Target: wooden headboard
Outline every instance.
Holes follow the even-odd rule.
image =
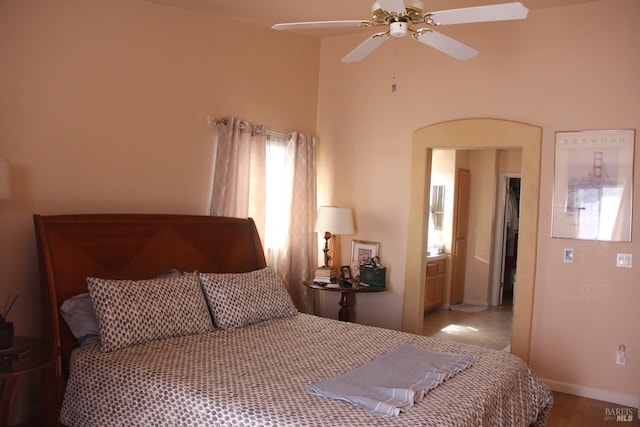
[[[71,351],[79,345],[59,315],[58,308],[67,298],[87,291],[86,277],[91,276],[112,279],[148,279],[173,268],[183,271],[220,272],[246,272],[266,267],[266,263],[261,243],[253,220],[225,217],[154,214],[82,214],[48,216],[34,215],[34,220],[39,260],[42,303],[43,337],[51,340],[51,344],[61,352],[55,368],[56,389],[62,394],[68,373],[68,363]]]

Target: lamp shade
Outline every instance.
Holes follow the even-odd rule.
[[[0,158],[0,199],[7,199],[11,197],[10,171],[9,160]]]
[[[353,219],[351,209],[331,206],[321,206],[319,210],[314,229],[317,232],[327,232],[338,235],[345,234],[353,234],[354,230]]]

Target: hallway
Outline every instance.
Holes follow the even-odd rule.
[[[424,316],[423,335],[440,338],[502,350],[509,346],[511,338],[512,306],[492,306],[484,311],[472,313],[447,310],[437,310],[429,312]]]

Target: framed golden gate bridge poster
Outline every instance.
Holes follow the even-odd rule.
[[[631,241],[634,150],[635,130],[591,130],[587,131],[564,131],[555,133],[555,158],[552,233],[551,237],[608,241]]]

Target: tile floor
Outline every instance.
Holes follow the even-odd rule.
[[[423,328],[423,335],[436,337],[503,350],[510,345],[512,316],[512,306],[492,306],[484,311],[473,313],[445,310],[435,310],[425,314]]]

